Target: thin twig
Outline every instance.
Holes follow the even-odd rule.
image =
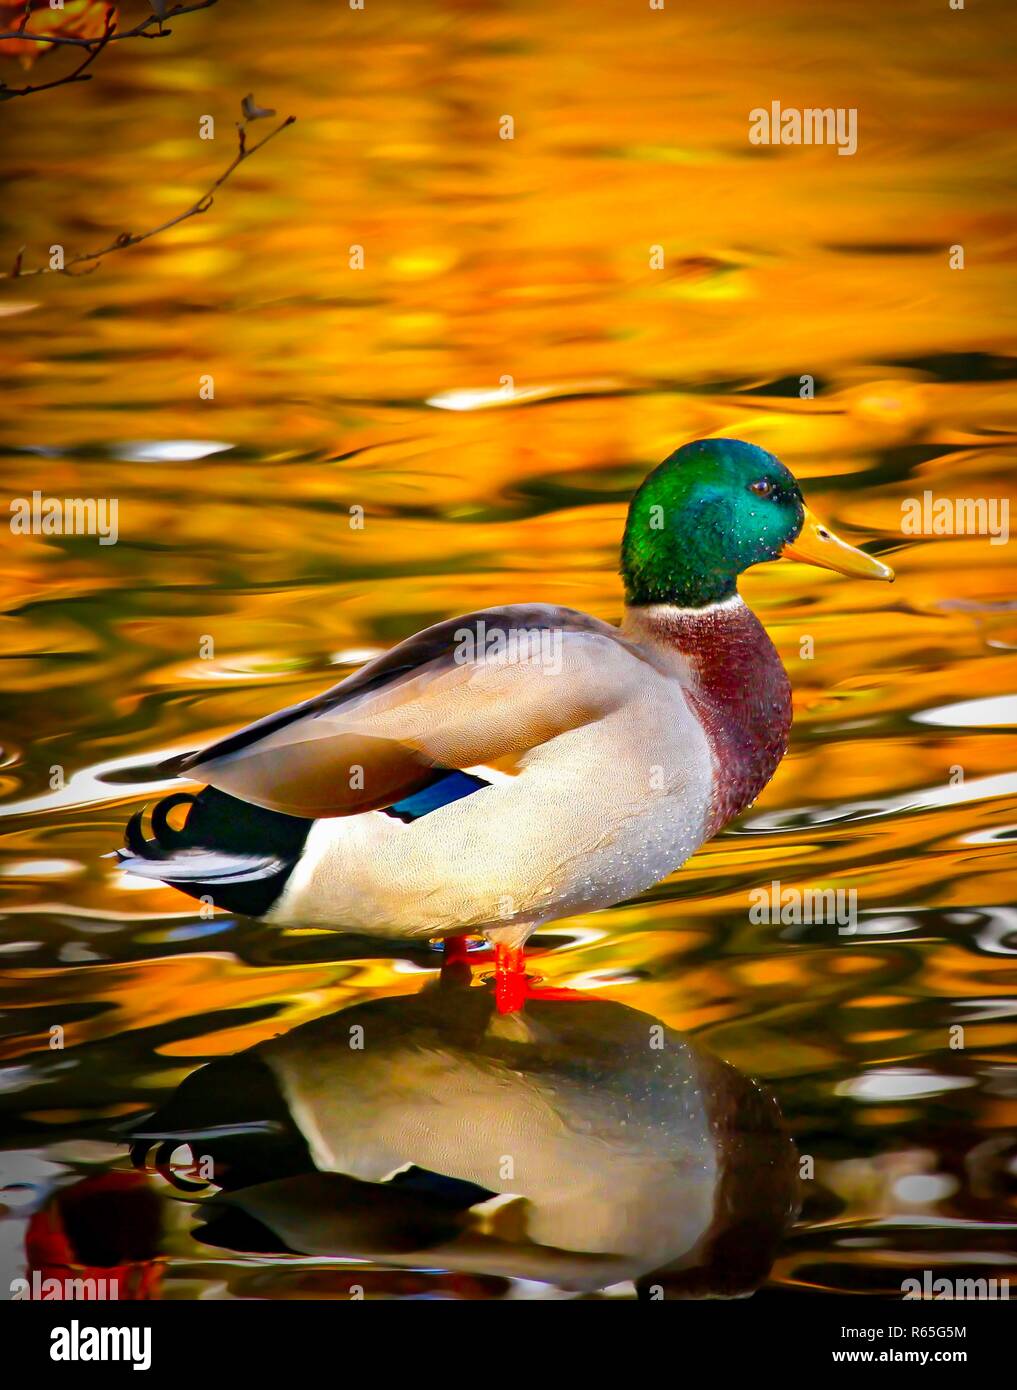
[[[219,0],[198,0],[191,5],[177,4],[162,17],[154,13],[128,30],[118,33],[114,8],[107,9],[104,33],[93,38],[29,32],[26,27],[31,14],[33,0],[27,1],[17,30],[0,33],[0,40],[13,39],[51,45],[61,45],[86,49],[88,56],[80,65],[67,75],[44,83],[13,88],[0,81],[0,101],[26,96],[68,84],[92,80],[92,74],[84,72],[109,44],[131,38],[155,39],[171,37],[173,30],[164,27],[166,20],[211,7]]]
[[[86,70],[115,36],[116,21],[113,7],[106,10],[104,34],[92,42],[88,52],[82,62],[68,74],[49,82],[17,88],[0,87],[0,101],[29,95],[60,86],[78,82],[90,81],[92,76]],[[30,11],[26,5],[25,20]]]
[[[112,41],[116,42],[138,37],[153,39],[167,37],[173,34],[171,30],[162,28],[166,21],[214,6],[219,0],[199,0],[190,5],[180,4],[174,5],[161,19],[154,13],[131,29],[116,34]],[[84,47],[88,49],[101,41],[98,37],[89,39],[77,36],[50,35],[26,32],[19,30],[0,32],[0,39],[20,39],[46,44]],[[161,26],[155,34],[146,32],[154,25]],[[25,16],[20,23],[25,24]]]
[[[284,129],[295,122],[296,116],[288,116],[254,145],[246,146],[245,121],[237,122],[238,138],[238,150],[233,160],[197,201],[184,211],[150,230],[137,234],[126,232],[119,233],[110,244],[94,252],[79,253],[59,268],[47,265],[28,270],[20,269],[24,247],[18,254],[10,272],[0,272],[0,279],[21,279],[52,273],[74,275],[88,274],[95,270],[100,259],[110,254],[141,243],[197,215],[203,214],[212,206],[215,193],[230,177],[237,168]],[[75,271],[73,267],[90,263],[88,271]]]

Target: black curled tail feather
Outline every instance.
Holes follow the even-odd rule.
[[[152,840],[145,837],[143,826],[144,813],[140,811],[131,816],[125,829],[125,845],[130,854],[149,860],[165,859],[176,848],[184,848],[194,844],[194,840],[188,840],[187,826],[179,830],[169,825],[168,816],[171,811],[182,805],[197,805],[198,797],[189,793],[175,793],[156,804],[151,813]],[[118,851],[122,860],[127,857],[124,851]]]
[[[260,917],[276,902],[303,850],[312,821],[257,807],[209,786],[197,794],[175,792],[158,802],[150,814],[151,838],[144,831],[144,811],[131,816],[125,829],[125,848],[117,852],[121,867],[140,876],[161,880],[199,899],[207,899],[228,910]],[[170,824],[169,814],[185,805],[189,808],[182,827]]]

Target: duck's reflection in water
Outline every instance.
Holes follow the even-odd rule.
[[[522,1016],[498,1017],[490,989],[445,986],[415,996],[373,1001],[324,1018],[191,1075],[163,1110],[139,1129],[133,1157],[162,1167],[188,1143],[196,1172],[222,1189],[204,1204],[199,1239],[234,1250],[359,1258],[389,1266],[419,1266],[540,1281],[571,1291],[590,1291],[633,1279],[645,1298],[745,1294],[766,1278],[777,1242],[794,1212],[797,1164],[771,1094],[647,1014],[606,1000],[531,1002]]]

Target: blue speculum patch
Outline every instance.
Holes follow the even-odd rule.
[[[483,779],[462,771],[454,769],[447,771],[439,770],[439,776],[429,785],[385,809],[385,813],[408,823],[420,818],[441,807],[468,796],[490,784]]]

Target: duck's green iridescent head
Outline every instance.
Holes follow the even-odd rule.
[[[794,476],[774,455],[743,441],[713,438],[690,443],[677,450],[646,478],[630,503],[622,547],[622,571],[629,605],[666,604],[697,608],[726,599],[735,594],[738,575],[753,565],[786,556],[862,577],[893,579],[892,570],[842,541],[810,514]]]

